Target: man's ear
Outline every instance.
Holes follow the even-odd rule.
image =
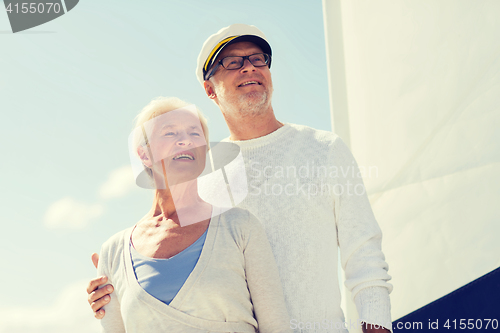
[[[215,90],[213,84],[209,80],[205,80],[204,83],[204,88],[207,95],[210,99],[214,99],[218,96],[215,94]]]
[[[149,157],[148,149],[144,146],[140,145],[137,149],[137,153],[139,157],[143,163],[146,167],[150,168],[152,167],[152,163],[150,158]]]

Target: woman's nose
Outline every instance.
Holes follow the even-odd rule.
[[[187,146],[192,145],[192,142],[189,136],[184,134],[182,134],[179,138],[177,142],[177,145],[182,146]]]

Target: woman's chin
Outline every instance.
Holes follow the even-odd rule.
[[[201,172],[197,172],[195,173],[188,173],[179,175],[179,174],[175,177],[171,177],[167,172],[167,180],[169,187],[177,185],[194,181],[201,175]]]

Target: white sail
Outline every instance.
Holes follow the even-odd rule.
[[[323,0],[330,83],[345,81],[346,103],[345,110],[332,110],[334,127],[349,126],[342,131],[350,135],[351,148],[360,166],[365,168],[364,179],[375,214],[383,232],[383,250],[390,268],[394,289],[391,295],[393,321],[421,308],[500,267],[500,211],[498,207],[500,198],[500,1],[437,0],[394,0],[390,1],[348,0]],[[345,71],[331,71],[338,56],[334,57],[334,47],[343,50]],[[334,27],[332,14],[338,6],[341,25]],[[336,124],[338,114],[342,115]]]

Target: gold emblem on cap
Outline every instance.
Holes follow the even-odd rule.
[[[239,37],[240,36],[232,36],[225,39],[220,42],[214,47],[212,51],[209,55],[204,65],[204,70],[207,71],[208,67],[209,62],[210,64],[211,59],[213,56],[220,48],[222,46],[235,38]]]

